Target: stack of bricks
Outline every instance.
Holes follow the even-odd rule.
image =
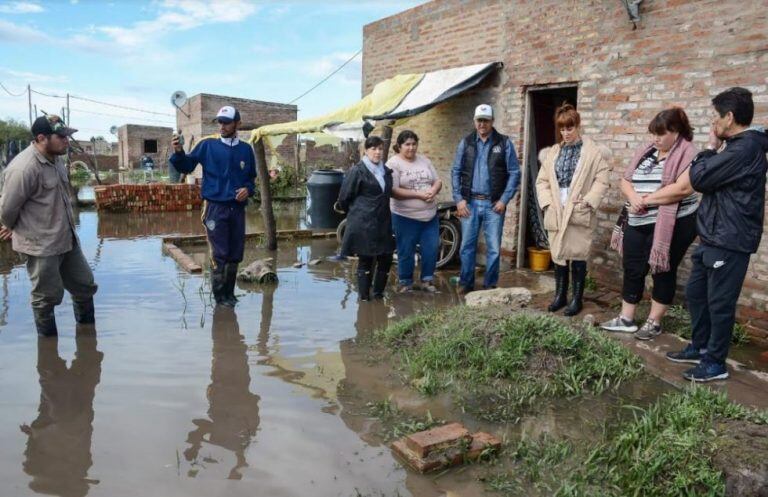
[[[394,442],[392,448],[394,452],[416,470],[423,473],[476,460],[487,454],[498,451],[501,446],[501,441],[492,435],[484,432],[478,432],[472,435],[461,423],[451,423],[439,427],[409,435]]]
[[[97,210],[104,210],[118,212],[150,212],[173,211],[188,211],[200,208],[202,201],[200,195],[200,186],[183,184],[157,184],[127,185],[123,184],[97,187],[94,189],[95,193]]]

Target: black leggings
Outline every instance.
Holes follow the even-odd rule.
[[[364,273],[373,274],[374,270],[374,263],[376,266],[376,272],[389,273],[393,258],[393,254],[383,254],[375,256],[370,256],[358,255],[358,273]]]
[[[623,240],[623,267],[624,271],[622,297],[624,301],[630,304],[638,304],[642,298],[645,286],[645,279],[650,268],[648,262],[652,246],[655,224],[639,226],[627,226]],[[670,271],[652,275],[653,283],[652,297],[654,301],[664,305],[672,304],[676,290],[676,283],[677,269],[687,250],[696,237],[696,212],[676,220],[669,253]]]

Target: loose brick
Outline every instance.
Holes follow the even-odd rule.
[[[469,431],[459,423],[451,423],[429,430],[416,433],[405,438],[406,446],[420,457],[424,457],[432,452],[445,449],[445,448],[459,446],[472,440]]]

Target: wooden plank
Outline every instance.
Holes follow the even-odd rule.
[[[190,273],[202,273],[202,267],[198,264],[186,253],[174,244],[170,243],[164,243],[163,248],[167,254],[171,256],[184,270]]]

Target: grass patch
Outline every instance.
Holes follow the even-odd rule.
[[[726,492],[723,473],[714,462],[715,455],[729,446],[730,440],[727,421],[738,420],[755,424],[768,424],[768,413],[751,410],[728,401],[725,395],[702,387],[695,387],[685,392],[667,395],[646,409],[635,408],[634,418],[606,432],[602,441],[576,450],[569,442],[547,439],[536,441],[522,441],[511,457],[514,470],[489,475],[484,479],[489,489],[500,491],[508,495],[528,495],[531,488],[541,491],[542,495],[571,496],[601,495],[606,496],[721,496]],[[727,450],[740,450],[738,445]],[[728,462],[733,458],[723,457]]]
[[[460,306],[451,309],[413,315],[377,333],[376,337],[398,356],[407,380],[423,394],[430,395],[449,390],[457,394],[465,406],[476,410],[483,418],[497,420],[515,420],[523,410],[532,406],[537,399],[577,395],[602,392],[638,375],[643,367],[637,356],[600,332],[590,328],[576,329],[553,317],[523,313],[510,314],[502,307],[487,307],[480,309]]]
[[[434,419],[429,411],[422,417],[411,416],[398,408],[393,401],[389,398],[381,401],[373,402],[367,404],[370,415],[379,419],[381,423],[381,427],[380,434],[385,441],[389,441],[445,424],[445,421],[438,419]]]
[[[591,275],[587,274],[585,278],[585,290],[588,292],[592,292],[597,291],[598,287],[597,280],[593,277]]]

